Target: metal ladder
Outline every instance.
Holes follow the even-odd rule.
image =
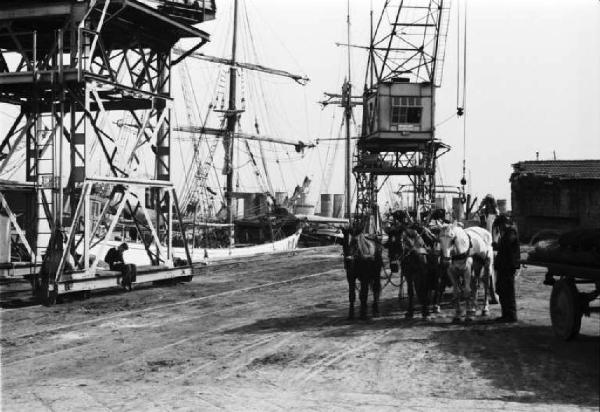
[[[35,140],[34,145],[36,166],[35,164],[35,178],[37,197],[36,206],[37,232],[37,236],[35,248],[36,254],[36,263],[41,263],[43,255],[44,255],[48,246],[54,225],[55,215],[54,199],[55,189],[54,138],[53,129],[47,130],[45,126],[44,118],[49,118],[53,125],[52,113],[47,114],[40,114],[35,126]]]

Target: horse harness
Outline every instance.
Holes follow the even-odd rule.
[[[460,254],[452,256],[451,259],[453,261],[463,260],[468,258],[470,250],[471,250],[473,246],[471,237],[468,232],[465,231],[468,237],[469,241],[469,245],[468,249],[464,252]],[[456,247],[456,237],[454,237],[453,242],[452,242],[454,247]]]

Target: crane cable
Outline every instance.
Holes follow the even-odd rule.
[[[461,30],[460,21],[460,1],[458,2],[457,11],[457,21],[458,25],[457,32],[457,116],[462,117],[463,119],[463,148],[462,171],[462,175],[460,183],[462,187],[461,202],[465,204],[466,198],[465,187],[467,183],[466,176],[466,143],[467,125],[466,106],[467,74],[467,2],[464,0],[464,11],[463,16],[464,20],[463,29],[463,40],[462,57],[463,61],[462,74],[462,96],[460,96],[461,92],[460,71],[460,54],[461,50],[460,45]]]

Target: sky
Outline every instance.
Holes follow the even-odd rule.
[[[511,164],[523,160],[548,159],[600,159],[600,0],[467,0],[467,116],[466,143],[463,147],[463,122],[452,115],[456,112],[457,33],[455,0],[451,16],[442,87],[437,91],[436,118],[447,121],[437,127],[437,137],[452,147],[452,151],[440,158],[440,178],[444,184],[458,185],[461,178],[464,150],[469,188],[475,197],[491,192],[498,198],[510,199]],[[242,118],[242,130],[253,132],[257,123],[262,133],[281,139],[311,141],[339,136],[342,108],[318,105],[325,91],[338,93],[347,74],[347,48],[335,46],[335,42],[346,42],[346,0],[241,0],[238,59],[306,75],[312,80],[303,87],[288,79],[244,71],[240,78],[239,99],[244,98],[247,109]],[[279,165],[270,172],[275,190],[290,190],[307,176],[313,179],[312,201],[321,193],[341,193],[343,189],[343,156],[340,147],[334,160],[335,143],[322,142],[315,148],[298,155],[290,146],[282,155],[280,148],[267,144],[263,156]],[[184,65],[174,68],[173,93],[176,99],[173,124],[199,123],[204,118],[209,101],[217,101],[227,90],[217,87],[219,75],[224,76],[226,68],[188,59]],[[210,55],[230,57],[233,0],[217,0],[217,19],[198,26],[212,35],[212,41],[201,50]],[[350,0],[351,43],[369,45],[369,10],[372,6],[377,17],[384,0]],[[362,50],[352,49],[352,82],[356,92],[362,89],[366,56]],[[0,104],[0,131],[5,133],[15,112],[13,107]],[[189,144],[173,148],[173,163],[190,161]],[[190,114],[182,89],[192,90],[197,106]],[[246,177],[253,175],[248,160],[237,172]],[[239,190],[257,190],[256,184],[245,182]],[[391,180],[388,187],[394,189],[402,182]]]
[[[467,122],[466,143],[463,147],[462,121],[452,118],[437,128],[437,137],[454,148],[439,161],[443,184],[458,185],[462,174],[463,148],[466,155],[467,178],[473,195],[492,193],[498,198],[510,198],[509,179],[514,162],[536,159],[536,151],[541,159],[573,159],[600,158],[600,2],[596,0],[547,1],[537,0],[469,0],[467,4]],[[334,44],[346,41],[346,0],[244,0],[261,64],[307,74],[311,80],[304,88],[296,87],[285,79],[274,78],[266,79],[286,91],[278,96],[288,121],[271,120],[282,135],[300,138],[307,135],[312,139],[337,136],[341,109],[330,107],[323,110],[316,102],[323,99],[323,91],[338,92],[346,74],[346,49]],[[456,7],[459,2],[453,1],[442,87],[437,92],[436,119],[452,117],[456,110],[456,29]],[[213,42],[204,49],[207,54],[229,53],[223,22],[230,26],[231,0],[219,0],[217,20],[200,26],[213,35]],[[350,0],[352,43],[368,45],[370,1]],[[355,90],[363,88],[366,55],[355,48],[352,52],[352,71]],[[338,182],[329,191],[337,191],[342,169],[335,173]],[[376,16],[383,1],[372,1]],[[334,114],[337,122],[331,127]],[[336,163],[340,168],[341,156]]]

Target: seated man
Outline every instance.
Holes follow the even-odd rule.
[[[123,256],[124,251],[128,250],[128,246],[127,243],[122,243],[116,248],[110,248],[103,260],[109,265],[110,270],[122,271],[122,286],[131,290],[132,288],[132,282],[136,281],[137,270],[135,264],[125,264]]]

